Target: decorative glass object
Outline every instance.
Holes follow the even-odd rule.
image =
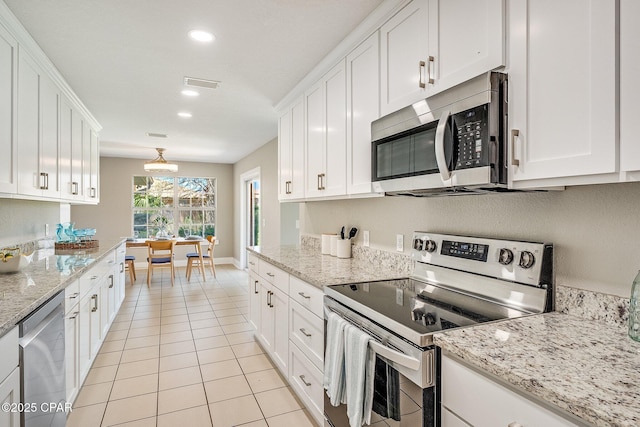
[[[628,333],[630,337],[636,341],[640,341],[640,306],[638,305],[640,301],[640,270],[634,280],[632,286],[630,301],[629,312],[629,322]]]

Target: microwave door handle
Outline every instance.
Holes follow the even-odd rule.
[[[445,155],[445,136],[446,126],[450,115],[451,115],[449,110],[443,112],[436,129],[435,138],[435,156],[442,180],[446,183],[451,177],[451,172],[448,168]]]

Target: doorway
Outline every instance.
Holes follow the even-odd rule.
[[[259,167],[243,173],[240,177],[241,199],[240,215],[241,215],[240,221],[241,227],[240,234],[240,268],[247,268],[247,262],[246,247],[260,245],[261,235],[261,224],[260,181],[260,169]]]

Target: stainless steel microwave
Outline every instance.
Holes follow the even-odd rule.
[[[494,191],[508,191],[507,84],[507,74],[490,72],[429,98],[390,114],[372,122],[372,183],[374,191],[394,195],[424,196],[445,194],[456,195]]]

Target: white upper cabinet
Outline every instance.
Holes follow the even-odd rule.
[[[17,152],[15,119],[16,99],[17,51],[17,43],[10,33],[0,25],[0,151],[2,155],[0,159],[0,193],[17,193]]]
[[[346,194],[346,86],[345,61],[343,60],[305,93],[306,165],[306,182],[305,197],[321,197],[341,195]]]
[[[47,76],[40,76],[40,121],[41,132],[40,145],[40,173],[42,184],[42,195],[46,197],[60,198],[59,171],[59,94],[53,82]]]
[[[99,153],[99,145],[98,134],[93,129],[89,128],[89,143],[88,148],[90,152],[89,175],[89,185],[87,195],[87,201],[95,203],[99,202],[99,160],[100,162]]]
[[[640,109],[637,97],[640,92],[640,27],[636,21],[640,14],[640,3],[636,0],[621,0],[620,5],[620,138],[620,165],[622,171],[640,171],[640,138],[635,128],[635,121],[640,115]]]
[[[24,50],[19,49],[18,80],[17,138],[18,146],[18,193],[25,195],[38,196],[42,195],[39,156],[40,135],[39,128],[39,107],[40,73],[36,64]]]
[[[509,117],[512,148],[514,188],[585,183],[590,181],[572,181],[571,177],[590,176],[593,182],[603,182],[597,175],[617,172],[616,109],[616,14],[614,2],[595,0],[510,0],[509,69]]]
[[[428,90],[427,86],[430,78],[429,72],[432,68],[433,63],[429,61],[429,31],[427,27],[429,23],[429,14],[428,0],[414,0],[383,25],[380,29],[381,62],[380,67],[381,89],[381,114],[385,115],[427,97]]]
[[[429,56],[433,58],[430,72],[434,82],[428,86],[428,96],[432,95],[489,71],[505,65],[505,7],[504,0],[429,0]]]
[[[381,114],[385,115],[468,80],[481,74],[505,65],[505,9],[504,0],[413,0],[381,27]]]
[[[362,194],[371,193],[371,122],[379,118],[379,74],[377,70],[379,66],[379,32],[375,32],[346,57],[347,90],[347,194]]]
[[[279,186],[279,200],[298,200],[304,198],[304,105],[303,98],[301,97],[280,116],[279,123]]]

